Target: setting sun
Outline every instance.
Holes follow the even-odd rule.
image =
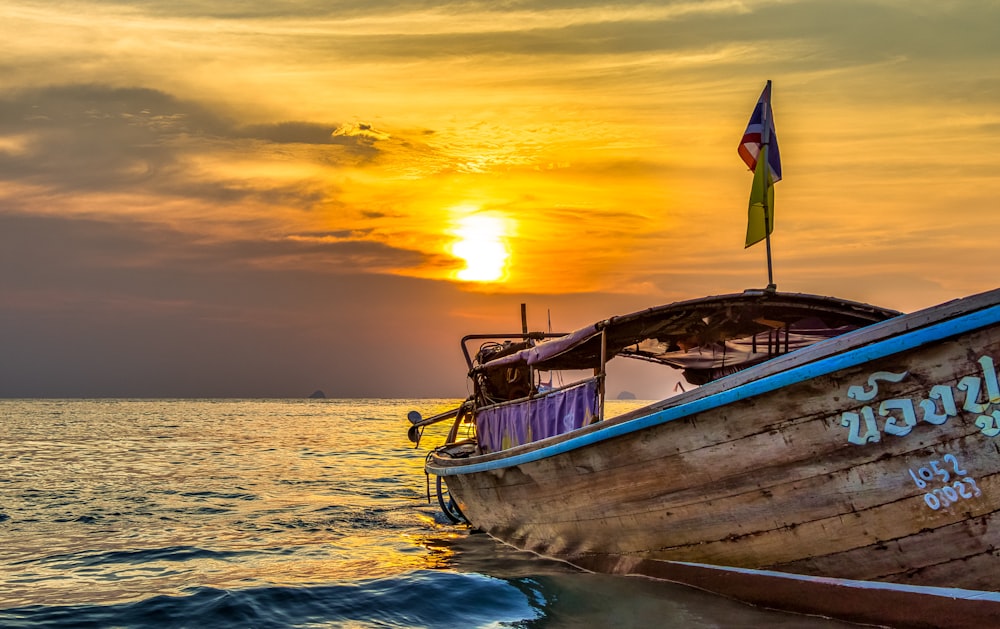
[[[465,267],[455,274],[456,278],[463,281],[478,282],[493,282],[505,279],[506,267],[510,254],[504,241],[508,234],[505,220],[498,216],[492,215],[474,214],[460,219],[454,233],[458,239],[452,246],[452,255],[464,261]]]

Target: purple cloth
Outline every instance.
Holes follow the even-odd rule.
[[[592,379],[583,383],[539,397],[512,404],[505,404],[487,409],[477,414],[476,424],[479,443],[484,452],[493,452],[568,432],[591,423],[597,415],[597,379]]]

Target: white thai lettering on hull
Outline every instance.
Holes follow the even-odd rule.
[[[869,405],[863,406],[859,412],[846,411],[841,414],[841,425],[848,429],[848,442],[857,445],[880,442],[883,434],[901,437],[908,435],[919,422],[941,425],[961,413],[976,413],[975,424],[985,436],[996,437],[1000,432],[1000,408],[993,408],[1000,406],[1000,386],[994,361],[990,356],[982,356],[978,360],[982,370],[982,376],[965,376],[954,386],[938,384],[931,387],[925,398],[915,401],[909,398],[895,398],[882,401],[877,408],[878,417],[884,420],[880,431],[875,409]],[[847,397],[864,403],[874,400],[878,394],[879,382],[900,383],[910,374],[907,370],[901,373],[878,371],[871,374],[867,379],[867,385],[853,385],[848,388]],[[955,388],[959,390],[963,404],[959,408]]]

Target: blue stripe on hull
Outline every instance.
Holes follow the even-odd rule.
[[[750,575],[773,577],[816,583],[823,583],[845,587],[875,590],[885,590],[943,597],[953,599],[1000,602],[1000,593],[987,591],[940,587],[845,579],[804,575],[775,571],[744,568],[677,561],[667,561],[676,564]]]
[[[995,324],[1000,320],[1000,304],[988,308],[924,327],[809,363],[698,399],[645,416],[582,435],[536,450],[500,459],[454,467],[439,468],[428,465],[428,471],[443,476],[477,473],[511,467],[551,457],[614,438],[777,390],[805,381],[933,343]],[[888,320],[881,325],[898,321]]]

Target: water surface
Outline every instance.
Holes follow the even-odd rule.
[[[454,403],[443,400],[0,400],[0,626],[8,627],[554,627],[757,627],[835,627],[841,623],[763,610],[681,586],[646,579],[592,574],[501,545],[487,536],[447,522],[427,500],[423,449],[415,450],[406,437],[406,411],[417,407],[426,417]],[[441,434],[427,433],[427,446],[439,442]]]

